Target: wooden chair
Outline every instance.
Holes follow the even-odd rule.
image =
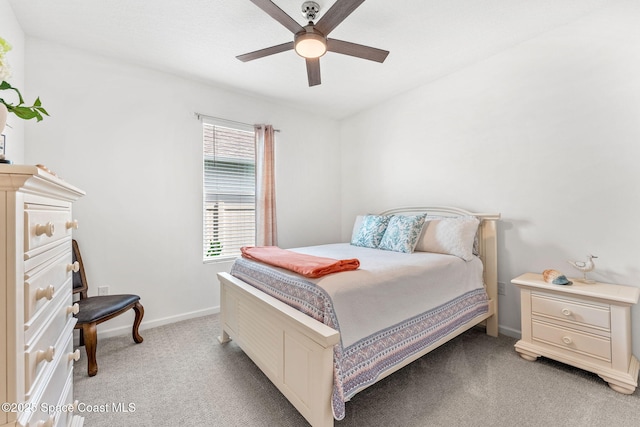
[[[80,298],[77,302],[79,306],[79,310],[76,316],[78,320],[75,328],[80,330],[80,345],[85,345],[88,361],[88,376],[96,376],[98,369],[96,358],[97,338],[97,325],[121,314],[132,308],[135,312],[135,318],[132,329],[133,340],[137,343],[143,342],[143,338],[138,334],[138,329],[144,315],[144,310],[138,295],[126,294],[102,296],[87,296],[88,285],[82,259],[77,241],[72,239],[73,255],[73,261],[79,264],[78,271],[73,273],[73,294],[80,293]]]

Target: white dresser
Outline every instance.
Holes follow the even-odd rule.
[[[640,363],[632,353],[630,309],[640,299],[640,288],[602,283],[585,284],[573,278],[573,285],[557,285],[546,283],[540,274],[526,273],[512,280],[521,290],[522,339],[516,343],[515,348],[523,358],[532,361],[541,355],[596,373],[607,382],[612,389],[625,394],[631,394],[636,390]]]
[[[73,351],[73,331],[76,320],[73,316],[78,307],[72,303],[72,271],[78,266],[73,264],[71,248],[72,232],[78,225],[72,217],[72,203],[85,193],[41,168],[23,165],[0,165],[0,340],[2,344],[0,356],[0,427],[11,426],[53,427],[81,426],[84,419],[73,412],[73,363],[81,354]]]

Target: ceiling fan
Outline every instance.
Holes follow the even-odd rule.
[[[318,22],[314,24],[315,19],[320,8],[316,2],[310,1],[303,2],[302,11],[308,22],[308,26],[302,26],[270,0],[250,0],[256,5],[281,24],[294,33],[294,41],[289,42],[237,56],[239,60],[245,62],[293,49],[306,60],[309,87],[321,84],[319,58],[328,51],[352,56],[383,63],[389,53],[388,51],[349,42],[328,38],[327,35],[358,7],[362,4],[365,0],[337,0]]]

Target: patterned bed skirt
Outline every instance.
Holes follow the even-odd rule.
[[[335,419],[340,420],[345,417],[345,403],[359,391],[376,382],[381,374],[419,352],[474,318],[487,313],[489,309],[489,301],[485,289],[476,289],[460,296],[453,300],[419,315],[377,332],[343,349],[342,341],[334,347],[334,382],[332,400],[332,406]],[[255,262],[240,258],[232,266],[230,274],[325,324],[339,331],[340,329],[330,296],[320,287],[300,276],[286,273]]]

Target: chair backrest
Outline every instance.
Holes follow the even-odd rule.
[[[80,293],[80,298],[82,299],[87,298],[88,285],[82,259],[77,241],[74,238],[72,241],[73,263],[78,262],[79,268],[77,272],[73,272],[73,294]]]

